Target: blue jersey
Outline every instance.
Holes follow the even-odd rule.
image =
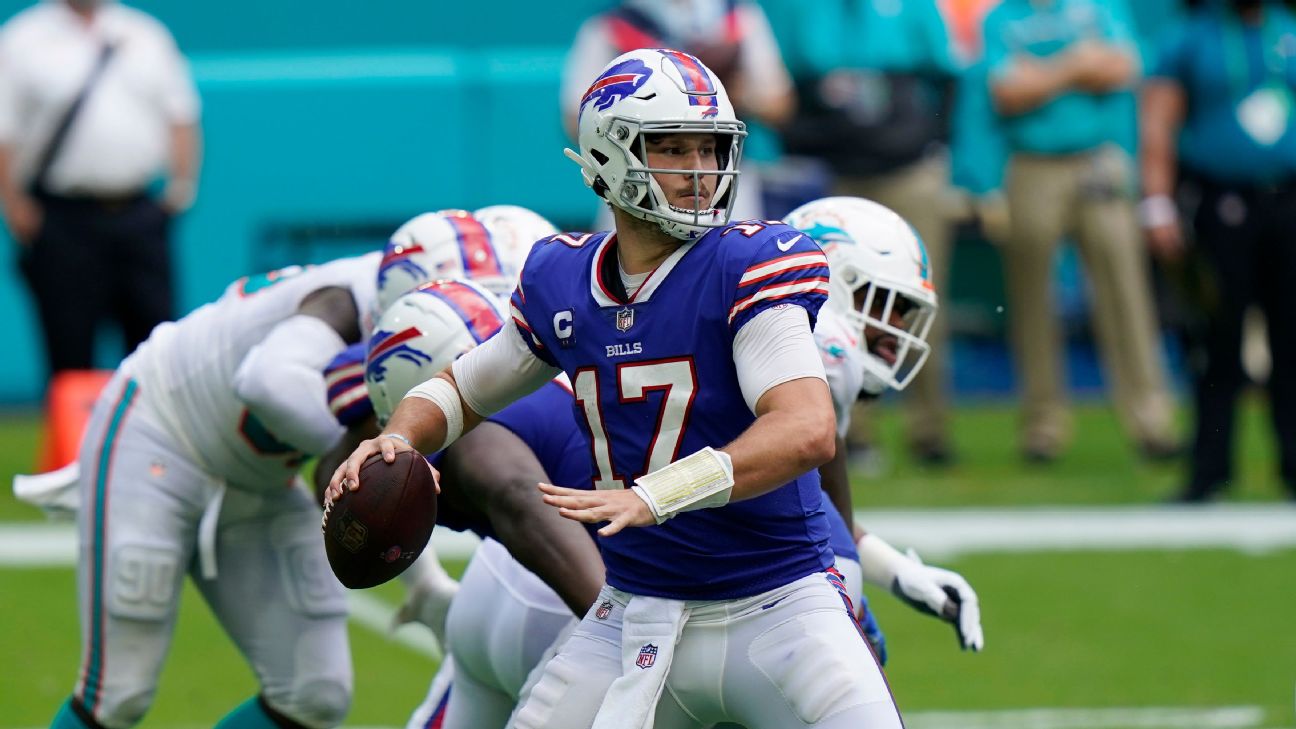
[[[828,519],[830,531],[829,538],[829,547],[835,556],[857,561],[859,557],[853,534],[846,520],[839,512],[825,493],[823,497],[823,509]]]
[[[613,234],[560,234],[537,242],[527,261],[510,310],[519,332],[538,358],[567,372],[573,385],[577,418],[589,436],[594,488],[626,488],[636,478],[708,446],[722,447],[741,435],[755,420],[741,393],[732,356],[733,336],[753,317],[770,307],[801,305],[814,320],[827,295],[828,268],[824,254],[812,238],[781,223],[752,221],[710,231],[696,241],[683,244],[652,273],[632,298],[626,296],[619,275]],[[812,471],[762,496],[720,507],[683,513],[659,526],[627,529],[613,537],[599,539],[609,584],[630,593],[680,599],[730,599],[759,594],[832,565],[817,471]]]

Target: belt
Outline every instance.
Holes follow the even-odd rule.
[[[37,199],[46,204],[60,204],[69,206],[88,207],[93,207],[109,211],[118,211],[134,205],[146,199],[146,195],[143,190],[121,193],[79,193],[66,194],[41,191],[36,193]]]

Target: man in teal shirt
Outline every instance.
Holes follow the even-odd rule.
[[[1196,427],[1188,482],[1176,498],[1188,502],[1207,501],[1224,491],[1231,479],[1236,400],[1248,380],[1241,361],[1244,316],[1254,304],[1264,311],[1272,366],[1267,383],[1282,477],[1290,493],[1296,495],[1296,281],[1296,17],[1280,3],[1255,0],[1230,0],[1201,7],[1168,36],[1142,96],[1142,167],[1145,196],[1140,208],[1153,254],[1176,269],[1186,255],[1195,265],[1181,269],[1204,271],[1209,294],[1195,301],[1200,326],[1190,330],[1196,412]],[[1186,205],[1184,220],[1190,222],[1192,247],[1186,250],[1175,196]]]
[[[891,208],[911,223],[928,248],[936,290],[945,292],[952,244],[951,217],[957,208],[950,187],[950,166],[946,147],[949,92],[963,67],[936,3],[899,0],[767,0],[764,4],[797,88],[800,111],[784,132],[787,152],[822,159],[835,173],[834,193],[868,198]],[[912,397],[906,402],[908,441],[917,459],[937,466],[951,460],[945,363],[947,331],[943,314],[936,319],[929,337],[933,349],[929,362],[913,383]],[[872,418],[856,417],[853,422],[867,422]]]
[[[1005,0],[984,19],[985,54],[990,92],[1010,153],[1004,186],[1011,213],[1010,231],[1003,248],[1010,331],[1023,397],[1022,450],[1028,460],[1049,461],[1057,457],[1070,439],[1070,420],[1062,382],[1061,337],[1051,291],[1054,254],[1059,241],[1068,234],[1077,241],[1092,287],[1092,322],[1112,386],[1112,397],[1122,423],[1145,457],[1162,458],[1178,452],[1172,429],[1173,404],[1165,383],[1165,364],[1158,342],[1147,266],[1134,211],[1134,176],[1129,154],[1117,144],[1129,127],[1126,93],[1140,75],[1139,57],[1121,0]]]

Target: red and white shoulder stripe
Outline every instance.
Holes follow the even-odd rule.
[[[748,268],[738,282],[735,301],[729,312],[728,320],[731,324],[742,313],[761,303],[790,297],[802,294],[828,294],[829,269],[826,257],[821,250],[794,253],[755,264]]]

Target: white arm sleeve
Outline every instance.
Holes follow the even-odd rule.
[[[740,387],[750,410],[755,413],[756,405],[761,396],[770,389],[785,382],[810,377],[826,381],[824,367],[809,324],[809,315],[805,309],[796,305],[783,305],[762,311],[747,322],[734,337],[733,355]]]
[[[484,343],[453,362],[452,370],[460,395],[469,408],[483,417],[493,414],[514,401],[532,392],[557,375],[560,371],[536,357],[524,341],[514,322],[509,318],[502,329]]]
[[[277,324],[262,341],[250,350],[238,367],[233,380],[235,394],[275,437],[308,454],[323,454],[340,439],[344,430],[329,409],[323,370],[331,360],[347,346],[344,340],[329,324],[316,317],[297,314]]]

